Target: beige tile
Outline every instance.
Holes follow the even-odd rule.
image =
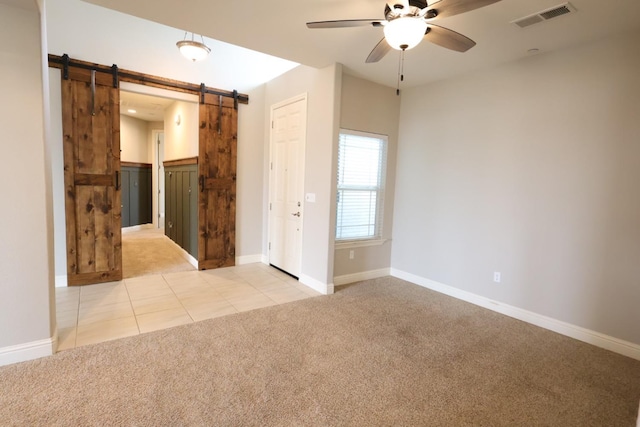
[[[282,280],[268,273],[260,273],[262,274],[253,275],[246,277],[244,277],[244,280],[253,285],[254,284],[268,283],[278,281],[282,281]]]
[[[174,292],[171,289],[167,284],[163,282],[163,283],[152,284],[141,286],[136,286],[128,288],[129,290],[129,296],[132,301],[136,300],[147,299],[155,297],[166,296],[175,296]]]
[[[55,290],[56,299],[57,301],[69,299],[78,299],[80,294],[81,287],[77,286],[72,287],[56,287]]]
[[[56,302],[56,311],[63,311],[76,310],[77,312],[79,305],[79,296],[74,298],[61,299],[57,299]]]
[[[189,314],[194,321],[199,321],[222,316],[233,314],[238,312],[235,307],[225,300],[220,301],[205,301],[197,305],[185,306]]]
[[[175,295],[162,295],[160,296],[152,297],[147,299],[133,300],[131,303],[136,316],[143,314],[172,309],[182,308],[181,303]]]
[[[185,309],[181,307],[178,309],[171,309],[162,311],[154,312],[136,316],[141,333],[149,332],[157,330],[164,329],[185,324],[192,323],[193,319],[189,315]]]
[[[303,299],[309,298],[310,296],[300,290],[293,287],[284,288],[265,290],[262,292],[279,304],[281,304]]]
[[[101,295],[105,294],[109,294],[120,291],[124,289],[124,281],[119,281],[115,282],[110,282],[91,285],[80,286],[80,295],[81,299],[95,294],[99,294]]]
[[[284,281],[273,277],[271,279],[255,283],[252,283],[252,286],[261,291],[276,289],[291,288],[292,286]]]
[[[290,279],[293,280],[297,280],[287,274],[281,271],[276,268],[271,267],[268,272],[275,277],[282,280],[286,280]]]
[[[76,347],[125,337],[140,334],[135,316],[133,316],[113,320],[91,323],[83,325],[79,325],[77,329],[76,343]]]
[[[134,316],[134,313],[130,301],[126,300],[112,304],[93,305],[85,305],[81,304],[78,316],[78,325],[85,325],[90,323],[101,322]]]
[[[296,281],[295,283],[291,283],[292,286],[299,290],[300,290],[310,296],[317,296],[324,295],[319,292],[301,283]]]
[[[58,330],[77,326],[78,318],[78,308],[71,310],[59,310],[56,306],[56,322]]]
[[[129,300],[129,296],[125,288],[121,288],[123,289],[113,290],[108,292],[100,293],[94,293],[86,296],[82,295],[80,297],[80,306],[84,305],[86,306],[91,305],[95,306],[119,303],[125,302]]]
[[[166,281],[162,275],[148,275],[150,276],[145,276],[130,278],[124,280],[125,285],[127,285],[127,289],[134,287],[149,285],[165,284],[166,286]]]
[[[209,302],[226,301],[226,299],[214,290],[208,289],[201,292],[188,294],[189,295],[179,295],[178,299],[185,308],[190,307],[197,306]]]
[[[180,298],[195,294],[212,291],[215,292],[212,285],[209,284],[205,281],[199,281],[195,282],[191,282],[170,284],[170,287],[176,295]]]
[[[163,274],[164,279],[169,283],[178,283],[192,281],[196,280],[204,281],[203,272],[195,270],[193,271],[184,271],[180,272],[168,273]]]
[[[75,348],[76,344],[76,337],[77,327],[71,327],[69,328],[63,328],[58,330],[58,334],[57,351],[62,351],[68,349]]]
[[[215,288],[216,292],[227,299],[231,298],[242,297],[247,297],[259,294],[262,294],[259,290],[250,285],[246,283],[235,283],[228,286]]]
[[[224,280],[228,281],[231,280],[240,280],[239,276],[230,268],[219,269],[209,270],[202,272],[204,278],[208,281]]]
[[[276,302],[271,299],[267,296],[261,293],[253,295],[228,298],[228,301],[240,312],[269,306],[276,305]]]

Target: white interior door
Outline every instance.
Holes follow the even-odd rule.
[[[302,252],[302,229],[304,214],[304,166],[306,131],[306,94],[288,101],[272,106],[271,111],[272,125],[271,132],[269,230],[269,263],[297,277],[300,275]]]

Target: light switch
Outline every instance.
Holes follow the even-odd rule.
[[[306,202],[315,203],[316,199],[316,197],[315,193],[306,193],[305,198],[305,200]]]

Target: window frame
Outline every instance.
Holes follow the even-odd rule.
[[[337,161],[336,176],[336,209],[335,216],[336,222],[334,232],[335,247],[348,247],[379,245],[384,243],[387,239],[383,238],[384,209],[387,172],[388,148],[389,139],[387,135],[371,132],[361,131],[344,128],[340,128],[339,133],[338,145],[336,163]],[[358,237],[354,237],[338,238],[339,220],[338,216],[339,212],[339,203],[338,198],[341,190],[340,181],[340,159],[341,141],[344,135],[349,135],[379,140],[381,144],[380,154],[381,158],[380,163],[380,170],[378,176],[378,184],[376,187],[376,202],[374,230],[373,235]],[[347,186],[348,188],[353,189],[353,186]]]

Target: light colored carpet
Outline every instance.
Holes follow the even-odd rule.
[[[66,351],[51,357],[0,368],[0,419],[4,425],[130,425],[310,426],[634,426],[640,392],[640,362],[571,339],[390,277],[339,288],[336,294],[228,316],[161,331]]]
[[[157,274],[194,270],[195,269],[184,257],[181,253],[181,249],[167,237],[163,233],[163,229],[145,229],[137,231],[131,231],[123,232],[122,236],[123,270],[123,278],[129,278]]]

